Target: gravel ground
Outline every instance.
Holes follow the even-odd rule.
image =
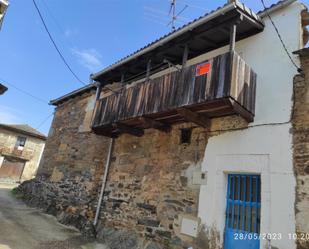
[[[57,222],[55,217],[45,214],[36,209],[28,207],[21,201],[15,198],[11,193],[11,189],[17,185],[1,184],[0,182],[0,249],[108,249],[105,245],[90,241],[85,241],[77,230],[71,227],[65,226]]]

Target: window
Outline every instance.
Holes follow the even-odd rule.
[[[226,229],[232,229],[235,231],[244,231],[250,233],[260,233],[261,194],[261,180],[260,175],[256,175],[228,174],[228,190],[227,199],[226,222]]]
[[[18,136],[17,139],[15,147],[17,148],[21,148],[22,149],[25,145],[27,138],[26,137]]]
[[[181,129],[181,139],[180,137],[181,141],[180,140],[181,144],[190,144],[191,140],[192,129],[188,128],[183,128],[185,129]]]

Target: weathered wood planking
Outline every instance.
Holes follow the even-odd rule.
[[[232,67],[230,87],[230,96],[240,104],[240,105],[253,114],[255,113],[256,82],[257,76],[255,72],[250,68],[240,56],[235,53],[232,56]]]
[[[183,107],[196,105],[223,98],[231,98],[248,111],[254,114],[255,102],[256,75],[252,70],[238,54],[229,52],[213,58],[207,61],[210,65],[210,69],[208,73],[200,76],[196,76],[196,69],[197,65],[188,66],[182,71],[176,71],[127,88],[123,88],[120,92],[111,95],[98,101],[96,114],[93,123],[93,127],[108,126],[117,122],[152,114],[168,112]]]

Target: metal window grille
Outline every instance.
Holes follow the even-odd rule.
[[[235,232],[260,233],[260,220],[261,198],[261,180],[259,175],[230,174],[228,176],[227,210],[226,208],[226,228]]]

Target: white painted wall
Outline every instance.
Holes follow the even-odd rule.
[[[293,77],[297,72],[286,55],[268,18],[265,18],[265,30],[261,33],[236,43],[236,49],[257,74],[256,116],[254,122],[249,125],[276,123],[285,123],[280,125],[259,126],[240,131],[230,132],[209,138],[201,170],[207,173],[207,184],[201,186],[200,194],[199,213],[202,223],[209,227],[215,228],[220,234],[222,243],[225,219],[227,174],[238,172],[261,174],[262,188],[261,233],[282,233],[283,238],[279,240],[272,240],[270,245],[283,249],[292,249],[296,248],[294,241],[288,239],[288,233],[293,233],[295,229],[294,205],[295,199],[295,178],[293,172],[292,149],[292,138],[289,132],[292,124],[289,123],[292,105],[292,97]],[[270,14],[277,25],[289,51],[294,51],[301,48],[301,25],[300,12],[305,8],[299,2],[295,2],[289,6]],[[192,64],[225,52],[229,48],[225,47],[191,60]],[[261,248],[269,248],[268,241],[261,241]],[[294,58],[298,64],[298,59]]]
[[[2,165],[4,160],[4,157],[0,155],[0,169]]]

